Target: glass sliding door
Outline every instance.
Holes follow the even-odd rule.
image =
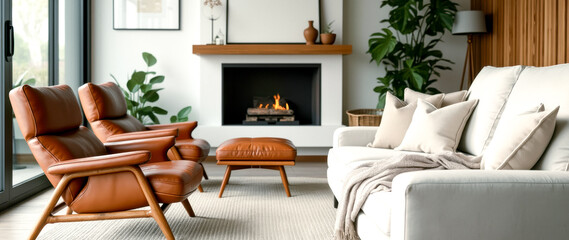
[[[83,83],[88,70],[88,40],[89,24],[88,16],[90,0],[2,0],[0,4],[0,15],[2,22],[0,46],[3,54],[11,51],[9,40],[13,39],[14,56],[2,58],[0,69],[1,73],[0,96],[3,100],[0,106],[0,134],[3,138],[0,147],[0,211],[50,186],[42,170],[38,165],[25,140],[13,115],[7,93],[12,89],[26,84],[36,86],[48,86],[60,84],[68,84],[75,90]],[[10,21],[14,30],[10,37],[6,36],[6,21]]]
[[[9,10],[11,1],[0,1],[0,46],[3,46],[1,50],[0,71],[0,99],[7,99],[6,95],[8,91],[7,86],[12,84],[3,80],[11,78],[11,66],[9,61],[10,57],[8,56],[11,49],[6,48],[7,44],[7,40],[11,40],[9,35],[10,31],[11,19]],[[12,144],[0,144],[0,207],[9,201],[9,190],[7,178],[7,171],[12,169],[10,167],[11,161],[7,161],[6,156],[10,154],[11,151],[6,151],[5,147]],[[7,128],[5,123],[12,117],[6,117],[7,104],[4,100],[0,107],[0,130],[1,142],[4,143],[12,139],[11,134],[5,134]]]
[[[16,0],[12,2],[12,15],[14,28],[15,46],[14,56],[12,58],[12,84],[14,88],[26,84],[34,86],[46,86],[50,85],[49,72],[49,34],[50,30],[49,23],[49,0]],[[43,172],[35,160],[28,147],[14,118],[13,125],[13,154],[12,158],[13,162],[12,184],[15,186],[43,175]]]

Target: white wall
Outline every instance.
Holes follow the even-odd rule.
[[[113,74],[123,86],[134,69],[145,70],[145,64],[141,56],[142,52],[150,52],[157,58],[158,63],[150,69],[165,76],[165,82],[157,85],[166,89],[160,92],[161,97],[157,104],[169,111],[168,116],[160,117],[163,123],[169,122],[169,115],[173,115],[183,107],[189,105],[194,106],[189,119],[197,119],[200,110],[195,108],[199,102],[199,58],[192,54],[192,44],[199,44],[200,34],[199,27],[200,6],[199,1],[191,0],[181,0],[181,30],[177,31],[121,30],[113,30],[113,0],[98,0],[92,2],[92,81],[97,84],[113,80],[109,74]]]
[[[205,44],[210,38],[210,28],[201,17],[201,1],[191,0],[181,0],[181,31],[156,31],[112,30],[113,10],[111,0],[97,0],[92,2],[92,73],[93,82],[100,83],[112,80],[108,74],[114,74],[123,85],[134,69],[142,70],[145,65],[141,57],[143,51],[151,52],[159,59],[153,70],[166,76],[166,81],[160,86],[166,88],[161,93],[160,105],[173,114],[185,105],[193,105],[193,110],[189,119],[198,119],[200,100],[200,90],[199,56],[192,54],[192,44]],[[377,94],[373,92],[377,77],[384,72],[383,68],[369,62],[370,56],[366,54],[369,35],[380,30],[379,20],[387,17],[387,10],[379,8],[381,0],[343,0],[343,8],[337,0],[323,0],[322,5],[321,22],[326,23],[335,19],[334,27],[339,35],[337,43],[352,44],[353,53],[343,57],[343,92],[343,111],[356,108],[374,108],[377,102]],[[440,90],[448,92],[458,90],[466,48],[466,37],[447,34],[439,46],[445,57],[455,62],[453,70],[443,72],[441,79],[436,85]],[[457,0],[460,10],[470,9],[470,0]],[[215,33],[220,29],[225,30],[224,18],[216,20]],[[161,122],[168,122],[167,117],[163,117]],[[346,118],[344,114],[344,123],[347,124]]]
[[[343,95],[344,101],[343,111],[359,108],[375,108],[377,102],[378,94],[372,91],[377,84],[376,78],[385,74],[384,66],[377,66],[375,62],[370,62],[371,56],[365,52],[368,50],[368,40],[370,35],[375,32],[379,32],[381,28],[386,27],[385,23],[378,23],[383,19],[387,18],[389,10],[386,8],[380,9],[381,0],[344,0],[344,44],[352,44],[353,54],[344,56],[344,91]],[[441,79],[433,85],[443,92],[458,91],[460,84],[460,79],[466,51],[466,37],[447,34],[438,46],[445,58],[449,59],[455,63],[452,67],[452,71],[445,71],[441,72]],[[470,9],[470,0],[455,0],[459,5],[458,10],[466,10]],[[347,118],[344,114],[344,124],[347,124]]]

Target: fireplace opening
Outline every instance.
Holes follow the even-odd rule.
[[[222,64],[222,125],[320,125],[320,104],[321,64]]]

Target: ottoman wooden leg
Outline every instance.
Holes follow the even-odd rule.
[[[227,183],[230,177],[232,169],[232,166],[230,165],[228,165],[226,169],[226,173],[225,173],[224,177],[220,190],[218,198],[221,198]]]
[[[204,192],[204,191],[201,184],[199,186],[198,184],[198,188],[199,192]]]
[[[287,178],[286,172],[285,171],[284,166],[279,166],[279,169],[281,176],[283,184],[284,187],[287,195],[287,197],[291,197],[290,191],[289,188],[289,184]]]

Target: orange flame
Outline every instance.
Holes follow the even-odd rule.
[[[280,105],[280,94],[278,94],[273,96],[275,103],[273,104],[271,109],[280,110],[289,110],[289,106],[287,102],[286,105],[284,107]],[[269,105],[270,104],[267,104],[263,107],[263,104],[260,104],[258,108],[262,108],[268,109]]]

